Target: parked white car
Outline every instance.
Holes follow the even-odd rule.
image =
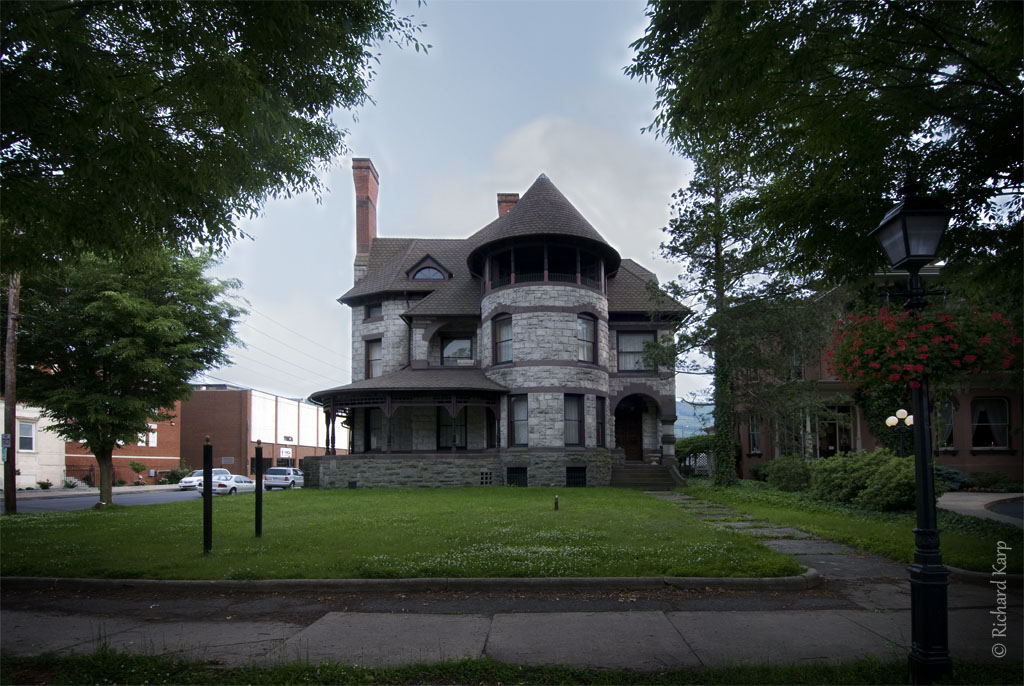
[[[195,490],[202,481],[203,475],[203,469],[194,471],[180,481],[178,485],[180,490]],[[229,470],[225,468],[214,468],[212,472],[215,477],[219,475],[230,475]]]
[[[275,488],[289,489],[304,486],[304,476],[302,471],[296,468],[280,467],[270,467],[265,472],[263,484],[265,490],[269,491]]]
[[[246,476],[228,474],[227,476],[219,475],[215,476],[212,491],[214,495],[233,495],[237,493],[248,492],[254,492],[256,489],[255,481]]]

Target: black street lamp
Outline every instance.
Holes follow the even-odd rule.
[[[916,492],[915,558],[909,569],[911,587],[912,645],[908,659],[914,683],[929,684],[950,671],[951,665],[948,643],[947,589],[949,572],[942,563],[937,524],[930,430],[927,377],[923,375],[919,386],[912,388],[912,411],[917,420],[914,424]],[[871,234],[877,238],[894,269],[907,269],[910,274],[908,285],[910,297],[904,308],[913,316],[918,316],[925,303],[925,291],[919,273],[921,268],[936,259],[938,248],[952,213],[933,199],[918,197],[909,176],[903,190],[904,199],[889,211],[881,223]]]
[[[906,410],[901,408],[897,411],[895,415],[891,416],[886,419],[886,425],[893,429],[898,433],[899,439],[899,457],[903,458],[906,457],[905,442],[905,435],[910,432],[914,422],[913,415],[909,415]]]

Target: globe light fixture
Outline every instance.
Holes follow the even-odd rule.
[[[910,432],[913,425],[913,415],[909,415],[906,410],[900,409],[893,415],[888,417],[885,422],[887,426],[897,431],[899,438],[899,455],[901,458],[906,457],[905,442],[905,435]]]
[[[948,643],[947,589],[949,572],[942,563],[937,523],[930,430],[928,382],[925,374],[911,390],[913,413],[921,419],[916,424],[905,410],[898,411],[891,426],[896,428],[902,419],[906,431],[913,425],[915,456],[916,504],[915,553],[910,567],[912,640],[909,661],[913,683],[929,684],[949,673],[951,666]],[[909,174],[903,188],[903,199],[886,214],[881,223],[871,234],[878,240],[893,269],[905,269],[909,272],[908,287],[910,297],[904,308],[915,318],[925,305],[925,292],[919,274],[921,268],[936,259],[940,242],[951,217],[951,212],[933,199],[918,196]]]

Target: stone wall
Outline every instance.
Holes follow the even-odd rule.
[[[587,486],[606,486],[610,484],[612,464],[621,464],[621,457],[608,450],[589,449],[550,451],[533,450],[466,453],[345,455],[308,457],[303,462],[307,487],[326,489],[347,488],[352,484],[358,488],[389,488],[454,487],[488,485],[506,486],[507,467],[526,467],[528,485],[562,487],[566,486],[566,467],[586,467]]]

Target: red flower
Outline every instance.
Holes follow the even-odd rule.
[[[917,365],[914,365],[914,371],[919,373],[923,372],[923,365],[919,364],[915,364]]]
[[[952,363],[955,367],[959,367],[962,365],[961,364],[960,360],[956,359],[954,359],[953,361],[952,359]]]
[[[898,374],[893,374],[889,375],[888,380],[893,382],[901,380],[900,379],[900,375]]]
[[[963,358],[965,362],[970,363],[974,362],[977,359],[975,355],[970,354],[966,354]]]
[[[869,355],[874,354],[875,350],[874,348],[864,349],[864,353]]]
[[[876,362],[869,362],[869,367],[876,369],[880,368],[880,364]]]
[[[979,342],[981,345],[987,344],[991,342],[991,339],[989,334],[987,334],[981,338]]]
[[[921,384],[917,381],[911,381],[910,384],[911,387],[917,389],[915,388],[920,388]]]
[[[928,358],[928,354],[926,353],[921,353],[923,354],[919,355],[919,359],[924,360],[925,360]]]

